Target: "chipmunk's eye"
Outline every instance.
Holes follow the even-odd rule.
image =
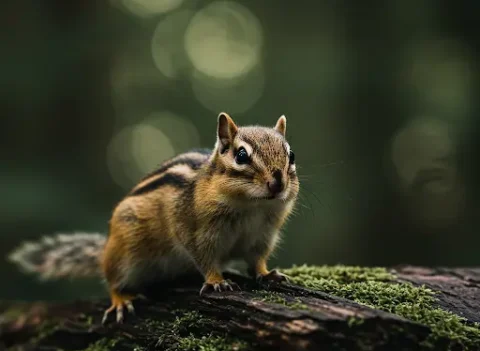
[[[290,149],[289,156],[289,161],[290,165],[294,164],[295,162],[295,155],[293,151],[291,150]]]
[[[235,159],[238,164],[245,164],[249,162],[250,160],[250,159],[246,151],[242,146],[237,152]]]

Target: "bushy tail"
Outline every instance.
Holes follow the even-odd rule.
[[[59,234],[52,236],[43,238],[37,242],[25,242],[13,251],[8,257],[10,261],[18,265],[24,272],[37,274],[43,280],[50,280],[68,277],[74,278],[87,277],[92,277],[100,275],[99,258],[106,240],[106,236],[96,233],[75,233],[73,234]]]

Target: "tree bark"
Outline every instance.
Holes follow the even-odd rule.
[[[125,312],[126,323],[116,324],[112,319],[104,326],[100,325],[104,310],[109,307],[108,299],[62,303],[32,303],[6,302],[0,303],[0,349],[19,350],[110,350],[201,350],[228,350],[244,349],[265,350],[415,350],[429,349],[423,342],[431,333],[429,326],[384,311],[359,304],[353,301],[291,284],[278,284],[260,287],[252,280],[236,274],[229,274],[229,278],[238,283],[242,288],[242,292],[212,293],[199,297],[201,282],[197,277],[172,282],[169,287],[153,285],[145,291],[146,298],[134,301],[136,312],[135,317]],[[480,268],[431,268],[403,266],[391,270],[400,282],[408,282],[416,286],[425,286],[437,292],[438,307],[465,318],[465,323],[471,325],[480,322]],[[434,350],[465,349],[454,340],[440,337],[435,343]],[[273,298],[265,299],[265,289],[274,293]],[[480,350],[480,345],[472,345],[468,350]]]

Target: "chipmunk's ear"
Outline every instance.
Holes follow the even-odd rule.
[[[284,136],[285,136],[286,132],[286,119],[285,115],[282,115],[277,121],[277,122],[274,128],[276,131]]]
[[[221,153],[225,150],[230,146],[234,139],[237,133],[238,128],[231,117],[227,113],[223,112],[218,115],[217,136]]]

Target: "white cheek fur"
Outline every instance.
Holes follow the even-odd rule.
[[[246,190],[247,195],[252,198],[256,198],[267,197],[269,194],[266,186],[264,187],[262,187],[258,185],[250,185]]]
[[[234,159],[232,163],[232,168],[238,171],[242,171],[246,169],[247,169],[248,165],[244,164],[238,164]]]

